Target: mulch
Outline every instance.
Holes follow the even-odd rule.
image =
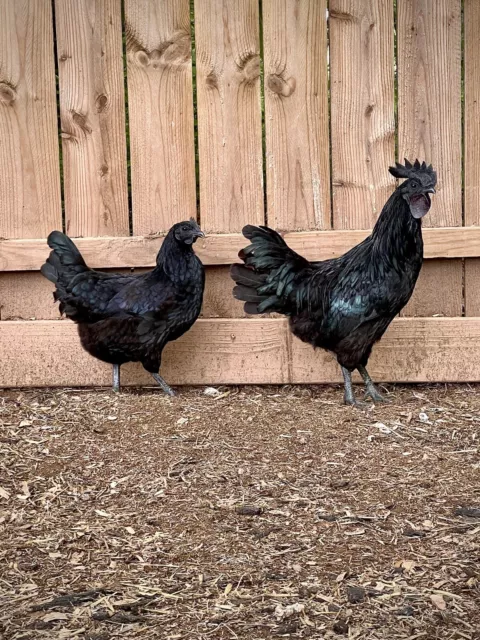
[[[179,396],[169,399],[156,389],[126,390],[117,396],[107,390],[0,390],[0,636],[6,640],[61,639],[105,640],[115,638],[208,639],[320,638],[393,640],[480,639],[480,387],[467,385],[388,386],[390,404],[360,410],[342,406],[340,387],[257,387],[179,390]]]

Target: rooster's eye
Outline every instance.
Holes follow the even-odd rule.
[[[417,184],[417,183],[414,181],[411,182],[411,187],[415,189],[415,187],[416,189],[418,185]]]

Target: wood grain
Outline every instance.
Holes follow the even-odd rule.
[[[399,157],[413,160],[417,157],[432,163],[438,174],[437,191],[430,214],[423,220],[426,226],[453,226],[462,224],[461,167],[461,0],[398,0],[398,85]],[[442,305],[441,299],[447,297],[454,301],[454,315],[462,315],[463,291],[455,285],[461,280],[462,263],[458,261],[436,268],[434,289],[418,287],[416,294],[424,297],[424,311],[430,315],[438,313]],[[426,263],[424,270],[433,268]]]
[[[215,380],[234,384],[246,379],[250,384],[263,383],[269,380],[287,381],[288,371],[286,359],[286,324],[273,320],[223,320],[201,320],[178,341],[167,346],[163,359],[161,372],[172,385],[182,383],[213,384]],[[92,358],[81,348],[75,326],[69,321],[7,322],[0,322],[0,350],[2,354],[2,366],[0,370],[0,387],[13,386],[73,386],[110,385],[111,367]],[[122,384],[152,384],[152,378],[136,365],[122,366]]]
[[[329,7],[330,37],[332,167],[333,199],[333,221],[335,229],[368,229],[374,225],[385,203],[395,187],[395,180],[387,170],[395,162],[394,80],[392,60],[394,55],[393,3],[382,0],[331,0]]]
[[[28,272],[0,273],[0,320],[39,320],[60,319],[58,304],[54,303],[53,295],[54,285],[43,277],[39,272]]]
[[[380,342],[375,346],[368,366],[368,370],[373,379],[379,382],[471,382],[480,380],[480,318],[397,318],[392,324]],[[321,351],[314,351],[310,346],[299,341],[292,337],[292,372],[291,381],[295,383],[312,383],[339,382],[341,374],[333,357]]]
[[[167,346],[161,372],[171,384],[244,384],[327,383],[340,381],[340,370],[332,356],[320,350],[315,350],[291,336],[285,319],[215,320],[198,320],[193,328],[178,341]],[[395,320],[380,343],[376,345],[368,367],[372,377],[379,382],[457,382],[480,381],[480,318],[401,318]],[[81,348],[75,326],[69,321],[5,322],[0,322],[0,350],[2,354],[2,366],[0,370],[0,387],[83,386],[111,385],[111,367],[92,358]],[[126,385],[152,385],[152,380],[139,365],[122,366],[122,382]]]
[[[269,225],[282,230],[325,229],[330,227],[330,190],[328,108],[327,49],[326,0],[263,0],[263,11],[265,86],[266,163],[268,220]]]
[[[155,264],[156,254],[161,246],[162,238],[144,237],[103,238],[77,238],[75,242],[89,265],[94,268],[151,267]],[[284,237],[289,246],[310,260],[322,260],[340,256],[368,236],[369,230],[346,231],[297,232],[285,233]],[[470,258],[480,256],[480,227],[454,227],[450,228],[426,228],[423,232],[426,259],[441,258]],[[0,271],[24,271],[39,270],[49,252],[46,240],[30,240],[0,240]],[[205,265],[228,265],[238,261],[238,251],[247,243],[241,234],[221,234],[208,236],[205,240],[198,241],[194,249]]]
[[[464,44],[464,125],[465,183],[464,187],[465,225],[480,225],[480,36],[480,2],[476,0],[465,0],[464,7],[464,23],[465,27]],[[480,260],[465,260],[465,312],[467,316],[480,316]]]
[[[45,237],[52,228],[62,226],[56,108],[56,99],[52,13],[50,0],[1,0],[0,5],[0,238],[28,238]]]
[[[446,270],[450,267],[451,261],[443,259],[432,259],[424,264],[411,299],[401,313],[403,317],[414,316],[418,316],[427,317],[432,315],[432,298],[435,298],[434,303],[434,314],[440,316],[456,316],[458,312],[459,296],[461,297],[462,285],[462,270],[454,268],[449,276],[449,283],[456,293],[456,295],[444,295],[439,289],[438,281],[441,282]]]
[[[197,78],[200,192],[201,224],[206,231],[238,232],[247,223],[264,224],[264,212],[260,92],[260,70],[259,17],[257,0],[195,0],[195,27]]]
[[[196,217],[196,208],[192,74],[189,0],[125,0],[128,91],[131,154],[133,225],[134,234],[149,234],[168,230],[174,222]]]
[[[60,91],[60,107],[64,178],[65,220],[67,233],[72,236],[128,235],[129,229],[123,67],[121,32],[121,0],[55,0],[56,28]]]
[[[234,283],[230,275],[230,266],[210,266],[206,268],[206,280],[201,317],[206,318],[244,318],[248,317],[243,308],[244,303],[234,298],[232,292]]]

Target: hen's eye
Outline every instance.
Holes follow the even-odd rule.
[[[416,189],[418,185],[417,182],[413,181],[411,183],[411,187],[415,189],[415,187]]]
[[[183,227],[182,228],[183,231],[188,231],[188,227],[185,226]]]

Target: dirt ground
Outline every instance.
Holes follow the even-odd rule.
[[[222,388],[216,397],[205,395],[204,389],[180,389],[177,398],[167,398],[158,390],[126,390],[117,396],[106,390],[0,391],[0,637],[11,640],[74,638],[96,640],[115,638],[176,639],[350,638],[391,640],[480,639],[480,386],[387,387],[392,404],[360,410],[342,406],[340,387]]]

